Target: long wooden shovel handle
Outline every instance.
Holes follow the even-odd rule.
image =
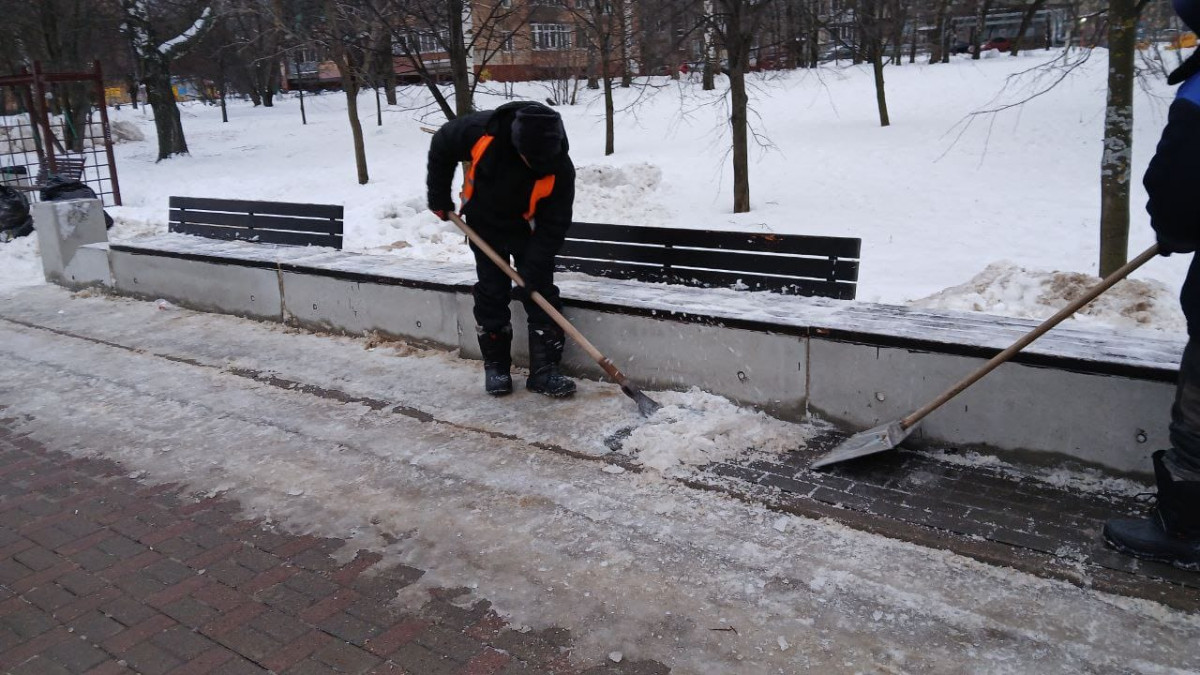
[[[963,379],[932,401],[900,421],[901,429],[909,429],[925,417],[1012,357],[1035,340],[1089,303],[1159,253],[1159,244],[1154,244],[1138,256],[1115,271],[1080,297],[1043,322],[1012,345],[989,360],[986,364]]]
[[[538,291],[529,291],[530,296],[565,333],[585,350],[610,377],[623,387],[630,386],[625,375],[606,357],[555,308]],[[452,212],[448,214],[450,219],[459,229],[463,231],[473,244],[482,251],[509,277],[521,288],[525,288],[526,284],[520,275],[457,214]]]

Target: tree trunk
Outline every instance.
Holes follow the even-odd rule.
[[[877,103],[880,121],[881,126],[885,127],[890,125],[885,93],[884,78],[884,66],[881,46],[877,46],[872,49],[873,53],[872,65],[873,66]]]
[[[981,47],[983,39],[983,35],[986,25],[986,18],[990,8],[991,0],[982,0],[976,22],[972,43],[973,48],[972,59],[977,60],[981,58]]]
[[[1031,24],[1034,16],[1039,9],[1044,5],[1046,0],[1031,0],[1022,17],[1021,23],[1017,34],[1013,39],[1013,43],[1009,53],[1014,56],[1018,55],[1023,39]]]
[[[1136,0],[1109,0],[1108,15],[1109,76],[1105,125],[1104,148],[1101,165],[1101,186],[1102,198],[1101,211],[1099,272],[1102,277],[1110,274],[1127,261],[1130,208],[1130,176],[1133,136],[1133,98],[1137,11]]]
[[[613,0],[613,9],[618,15],[619,52],[621,59],[621,88],[629,88],[632,83],[632,74],[630,66],[630,55],[629,51],[631,38],[628,11],[625,0]]]
[[[158,61],[148,61],[143,64],[144,71],[143,80],[147,89],[147,100],[154,113],[159,149],[157,160],[161,161],[175,155],[188,154],[188,149],[182,127],[180,114],[173,93],[169,71],[165,63]]]
[[[702,46],[704,57],[704,64],[702,76],[702,90],[710,91],[715,89],[715,75],[719,65],[717,61],[715,31],[711,24],[715,21],[714,13],[713,0],[704,0],[703,9],[707,21],[702,36]]]
[[[451,76],[455,93],[455,115],[461,116],[472,113],[473,107],[467,52],[463,23],[464,0],[447,0],[448,53],[451,69]]]
[[[614,125],[615,111],[613,93],[612,79],[607,71],[609,66],[606,55],[602,61],[601,66],[602,82],[604,90],[605,112],[605,127],[606,131],[605,152],[606,156],[614,154],[615,150],[615,130]]]
[[[748,100],[742,63],[734,66],[732,57],[730,60],[731,118],[733,168],[734,172],[734,213],[750,212],[750,195],[748,171]]]
[[[369,178],[363,133],[357,106],[359,87],[358,78],[347,64],[338,64],[344,69],[342,75],[343,86],[348,104],[348,116],[352,132],[358,182],[361,185],[369,182]]]
[[[931,45],[930,64],[944,62],[943,59],[947,55],[948,49],[948,37],[946,34],[946,16],[949,4],[949,0],[939,0],[936,11],[934,40]]]

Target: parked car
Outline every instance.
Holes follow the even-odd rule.
[[[854,49],[851,45],[837,44],[835,45],[826,45],[820,52],[819,57],[819,61],[842,60],[852,60],[854,57]]]
[[[950,44],[949,49],[950,54],[965,54],[970,53],[971,46],[968,42],[957,40]]]
[[[997,50],[1002,52],[1009,51],[1012,46],[1012,40],[1007,37],[994,37],[990,39],[980,47],[981,51]]]

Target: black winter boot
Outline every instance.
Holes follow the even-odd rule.
[[[1200,571],[1200,481],[1182,481],[1174,478],[1164,463],[1164,456],[1167,451],[1159,450],[1152,456],[1158,491],[1156,505],[1147,519],[1114,519],[1106,523],[1103,534],[1105,541],[1117,550],[1135,557],[1166,563],[1188,570]]]
[[[555,325],[529,325],[530,374],[526,382],[526,389],[552,397],[566,397],[571,395],[577,390],[574,382],[560,373],[558,367],[562,354],[565,338],[563,331]]]
[[[510,376],[512,331],[511,325],[507,325],[497,331],[491,332],[477,325],[477,335],[484,362],[485,374],[485,390],[487,394],[494,396],[503,396],[512,393],[513,389],[512,380]]]

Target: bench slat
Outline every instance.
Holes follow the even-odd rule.
[[[559,258],[586,258],[704,269],[709,270],[853,281],[857,280],[858,265],[857,261],[778,255],[768,255],[746,252],[703,250],[683,248],[671,248],[602,242],[566,241],[559,254]],[[680,275],[685,275],[687,271],[679,270]]]
[[[342,235],[343,225],[342,221],[277,216],[258,213],[234,213],[172,209],[169,214],[169,223],[183,225],[198,224],[242,228],[280,230]]]
[[[568,271],[611,278],[625,279],[706,287],[735,287],[739,284],[756,291],[775,291],[791,295],[818,296],[840,299],[855,299],[855,284],[851,282],[842,283],[818,280],[767,276],[706,270],[681,270],[676,273],[666,273],[661,268],[616,262],[580,260],[560,260],[559,268]]]
[[[860,258],[861,240],[857,238],[714,231],[710,230],[695,230],[574,222],[566,233],[567,239],[682,246],[727,250],[741,250],[762,252],[830,256],[842,258]]]
[[[312,204],[260,201],[215,199],[172,196],[170,200],[170,209],[181,209],[250,213],[251,212],[277,215],[335,219],[339,221],[343,220],[344,209],[343,205]]]
[[[341,236],[335,236],[312,233],[302,233],[271,230],[248,230],[244,228],[232,228],[188,223],[185,229],[175,229],[175,223],[171,227],[171,231],[215,239],[252,241],[262,243],[302,246],[319,246],[341,248],[342,240]]]

